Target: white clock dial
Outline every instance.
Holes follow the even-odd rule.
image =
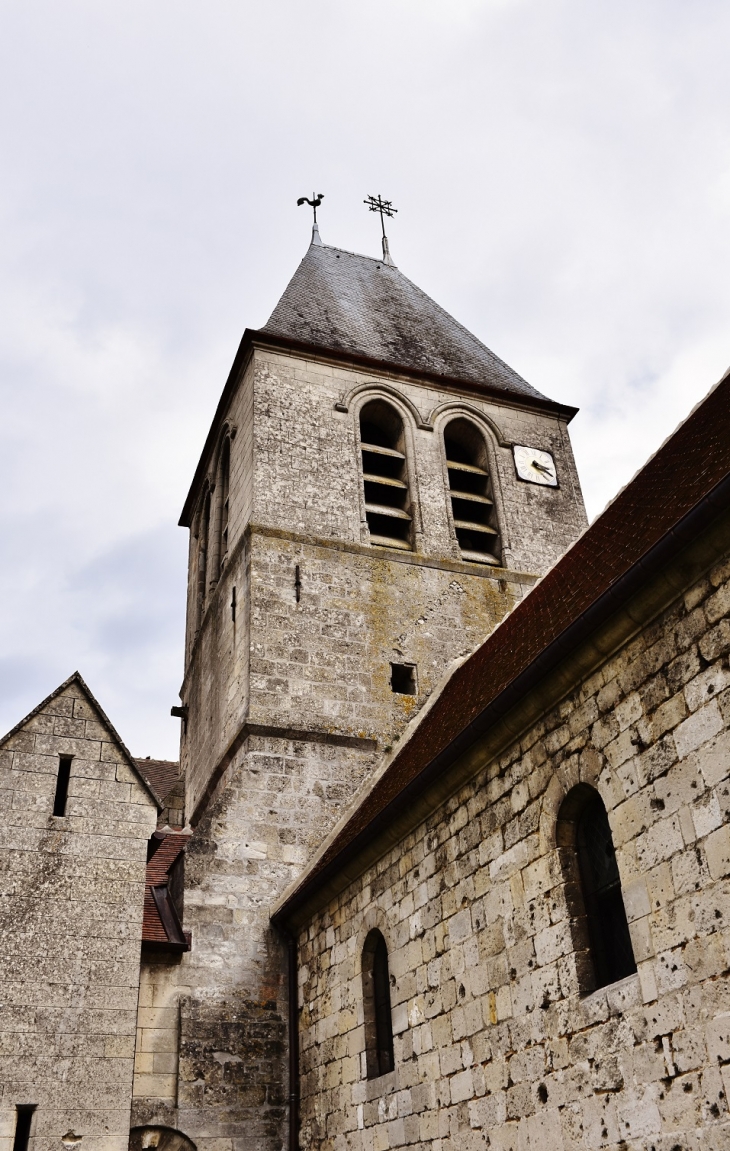
[[[523,480],[536,484],[554,487],[558,484],[555,464],[552,456],[548,452],[521,445],[514,445],[513,449],[516,468],[518,476]]]

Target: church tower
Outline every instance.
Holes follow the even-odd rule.
[[[567,427],[576,410],[546,399],[389,263],[322,245],[315,227],[311,245],[265,327],[244,332],[179,522],[190,530],[185,672],[180,695],[187,818],[194,830],[186,852],[185,927],[193,933],[191,951],[144,966],[140,1004],[156,1021],[156,1050],[137,1064],[134,1123],[163,1124],[184,1133],[200,1149],[277,1151],[286,1133],[286,962],[284,944],[269,925],[269,911],[453,665],[473,650],[575,539],[586,523]]]

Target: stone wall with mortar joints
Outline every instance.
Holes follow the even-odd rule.
[[[181,765],[185,780],[185,812],[190,819],[222,755],[239,730],[249,707],[250,597],[250,548],[246,540],[241,540],[226,568],[213,595],[181,689],[181,698],[188,707],[188,721],[181,733]],[[232,590],[236,587],[236,617],[234,622],[231,610]]]
[[[171,957],[162,953],[143,956],[140,975],[134,1071],[132,1126],[148,1123],[150,1116],[143,1100],[155,1099],[154,1117],[167,1126],[177,1104],[178,1063],[179,1055],[179,1002],[182,991],[179,976],[179,957]]]
[[[453,798],[330,904],[300,936],[302,1103],[302,1147],[380,1150],[404,1146],[519,1151],[603,1148],[625,1151],[725,1149],[730,1143],[730,669],[730,561],[697,583]],[[617,853],[638,973],[612,986],[582,997],[554,831],[562,797],[580,780],[597,788],[606,804]],[[377,924],[389,942],[396,1071],[378,1080],[365,1080],[361,956],[365,934]]]
[[[281,724],[375,738],[382,747],[393,743],[456,658],[465,656],[488,634],[522,594],[522,585],[445,570],[257,535],[252,538],[251,585],[251,722]],[[417,664],[417,696],[394,694],[390,685],[391,662]],[[301,597],[297,604],[293,582],[296,564],[300,567]]]
[[[160,1122],[183,1130],[202,1151],[234,1151],[245,1134],[246,1148],[269,1151],[280,1148],[286,1115],[286,966],[281,944],[269,925],[269,908],[283,889],[295,878],[373,766],[375,754],[352,748],[258,736],[247,739],[224,775],[186,850],[185,929],[192,931],[192,948],[176,965],[144,968],[140,1002],[140,1034],[145,1031],[145,1045],[138,1044],[138,1074],[135,1084],[134,1120],[138,1123]],[[175,1004],[180,1016],[180,1056],[176,1104],[166,1056],[175,1044]]]
[[[0,1003],[0,1147],[11,1151],[17,1104],[37,1104],[31,1131],[31,1151],[57,1150],[69,1130],[81,1138],[83,1151],[124,1151],[128,1141],[147,839],[156,826],[156,807],[83,690],[73,683],[36,713],[0,749],[0,801],[4,813],[0,848]],[[60,754],[73,756],[65,817],[52,816]]]
[[[238,385],[232,396],[226,416],[227,422],[236,429],[230,452],[228,551],[230,557],[238,545],[250,520],[253,497],[253,438],[252,415],[253,393],[253,360],[250,360],[242,374]],[[190,534],[188,577],[185,663],[186,670],[193,653],[197,632],[198,542],[193,529]],[[209,461],[208,470],[209,478],[213,482],[215,475],[216,458]],[[195,527],[198,511],[192,519]],[[199,507],[201,492],[198,496]]]
[[[414,450],[410,465],[423,528],[422,553],[458,559],[459,553],[449,516],[448,483],[444,468],[443,424],[454,415],[478,413],[498,427],[505,440],[549,450],[555,458],[561,487],[554,489],[528,484],[517,479],[511,447],[499,447],[496,436],[486,433],[496,469],[494,488],[502,530],[509,543],[509,567],[541,575],[553,564],[587,524],[567,429],[557,418],[412,381],[262,350],[256,353],[254,393],[255,489],[253,516],[254,522],[320,537],[361,541],[360,462],[356,445],[356,413],[366,394],[355,397],[347,414],[335,410],[335,405],[361,384],[385,385],[403,397],[426,420],[434,410],[441,410],[433,432],[415,427],[415,418],[406,414]]]
[[[229,416],[239,429],[231,452],[231,559],[216,590],[191,655],[181,695],[191,712],[180,755],[186,771],[188,813],[192,813],[223,753],[237,733],[248,710],[250,721],[287,728],[306,727],[349,734],[368,733],[391,743],[455,657],[473,649],[512,605],[519,587],[503,580],[501,597],[482,566],[473,564],[474,576],[391,562],[374,548],[371,560],[356,554],[252,535],[254,566],[251,585],[242,593],[238,542],[249,512],[257,525],[302,535],[313,544],[328,539],[360,544],[360,467],[355,446],[355,408],[347,414],[335,411],[335,404],[355,386],[375,379],[354,370],[258,349],[231,401]],[[539,573],[575,538],[585,521],[579,490],[566,482],[575,472],[570,446],[556,419],[467,397],[470,406],[499,424],[501,435],[552,449],[563,485],[557,491],[517,482],[511,450],[492,443],[497,494],[504,496],[500,513],[511,555],[530,562],[527,570]],[[451,531],[442,439],[443,404],[462,401],[445,390],[400,380],[389,383],[426,417],[435,409],[442,408],[435,433],[412,428],[425,552],[452,560],[459,556]],[[389,686],[390,659],[419,664],[419,697],[395,697]],[[237,586],[239,620],[250,610],[253,628],[246,642],[242,625],[233,644],[230,616],[231,588]],[[297,605],[293,587],[297,562],[303,575],[302,600]],[[251,651],[251,685],[243,648],[247,641]],[[236,490],[238,482],[247,484],[245,500]]]

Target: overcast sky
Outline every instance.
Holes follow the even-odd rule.
[[[78,667],[134,754],[176,758],[179,723],[168,716],[181,682],[187,540],[176,521],[243,327],[263,325],[309,242],[310,209],[296,209],[296,197],[322,190],[321,231],[325,243],[376,255],[378,220],[361,205],[365,194],[381,192],[400,209],[389,231],[397,265],[541,391],[582,409],[570,427],[589,512],[594,517],[730,364],[730,68],[730,6],[726,0],[271,0],[85,0],[0,0],[0,230],[1,503],[0,728],[5,731]]]

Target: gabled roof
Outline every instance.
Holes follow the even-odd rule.
[[[140,771],[137,764],[101,706],[77,670],[72,675],[42,701],[4,736],[0,740],[0,747],[15,734],[24,728],[31,719],[43,711],[46,706],[73,684],[78,685],[95,711],[123,755],[127,764],[139,780],[145,792],[149,795],[158,811],[162,809],[162,805],[148,781]]]
[[[395,267],[379,260],[313,242],[308,250],[266,325],[261,329],[262,333],[297,341],[325,351],[359,355],[400,368],[442,376],[526,397],[546,399]]]
[[[173,952],[188,951],[190,946],[190,933],[183,932],[173,901],[169,898],[168,883],[170,870],[186,847],[190,834],[173,832],[169,834],[156,832],[151,839],[159,841],[159,845],[147,864],[143,917],[142,944],[147,950],[163,950]]]
[[[140,773],[145,779],[158,798],[162,807],[173,788],[179,781],[181,777],[180,765],[178,761],[162,761],[149,758],[136,758],[135,763]]]
[[[730,511],[730,376],[729,372],[557,563],[481,645],[451,676],[438,698],[366,793],[362,793],[298,883],[286,894],[274,912],[274,921],[286,923],[305,913],[320,890],[339,890],[378,836],[393,842],[389,828],[406,813],[415,811],[426,787],[435,786],[477,742],[504,722],[513,739],[520,732],[506,719],[531,691],[555,682],[558,696],[571,688],[562,687],[561,664],[582,645],[593,641],[597,660],[610,654],[595,637],[625,604],[662,576],[664,593],[674,598],[680,591],[666,573],[681,559],[680,578],[689,570],[681,551]],[[720,544],[727,551],[730,533],[724,520]]]

